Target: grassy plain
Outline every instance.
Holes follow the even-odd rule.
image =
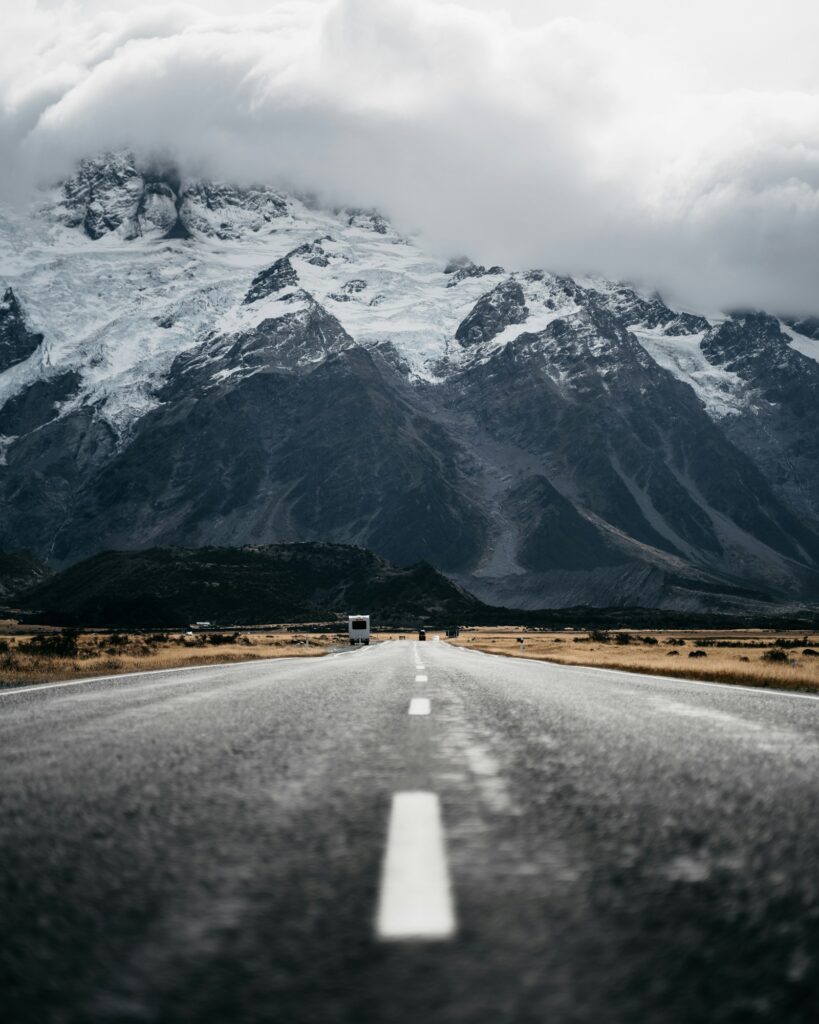
[[[460,637],[449,642],[494,654],[531,658],[569,665],[580,665],[689,679],[772,688],[819,692],[819,634],[812,633],[764,630],[665,630],[658,631],[622,630],[608,632],[549,632],[510,627],[462,629]]]
[[[219,633],[117,634],[93,633],[76,635],[54,630],[30,634],[17,632],[0,637],[0,688],[95,676],[282,657],[322,656],[346,639],[333,634],[317,634],[287,631],[264,633]]]

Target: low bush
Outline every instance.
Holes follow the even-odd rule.
[[[704,650],[698,649],[689,652],[688,655],[689,658],[700,658],[707,657],[707,654]]]
[[[29,641],[19,646],[22,652],[36,656],[60,658],[75,658],[78,653],[78,647],[79,629],[64,629],[58,633],[44,633],[33,636]]]
[[[802,651],[803,656],[810,657],[819,657],[819,651],[809,648],[807,648]]]
[[[776,663],[787,663],[789,659],[785,650],[773,648],[767,651],[762,655],[762,660],[767,662]]]

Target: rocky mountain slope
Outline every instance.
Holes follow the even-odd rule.
[[[321,540],[363,545],[401,565],[427,559],[485,601],[525,608],[622,604],[731,611],[819,599],[819,349],[814,320],[786,321],[757,312],[707,318],[611,282],[431,259],[374,211],[322,209],[308,198],[207,182],[183,182],[174,169],[138,166],[132,157],[117,155],[86,161],[71,180],[29,209],[0,211],[0,549],[28,548],[58,567],[107,548],[259,544]]]
[[[37,559],[25,552],[14,552],[8,553],[0,552],[0,605],[13,595],[42,583],[50,577],[51,573],[47,567]]]

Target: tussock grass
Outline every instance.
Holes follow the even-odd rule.
[[[568,632],[550,633],[510,628],[482,628],[465,630],[458,639],[449,642],[489,653],[550,661],[559,664],[588,666],[694,680],[819,693],[819,658],[803,654],[804,648],[819,651],[819,635],[761,630],[687,631],[613,631],[606,642],[587,632]],[[703,652],[705,656],[688,657],[692,652]],[[627,641],[618,641],[621,636],[629,636]]]
[[[0,688],[4,688],[96,676],[283,657],[302,657],[321,656],[346,638],[333,635],[278,632],[274,634],[222,634],[222,642],[211,643],[208,634],[163,634],[159,637],[145,634],[83,634],[75,638],[75,644],[54,642],[51,646],[56,649],[76,647],[76,653],[50,653],[45,649],[38,649],[38,640],[32,644],[32,635],[0,636]],[[52,632],[49,637],[60,636]]]

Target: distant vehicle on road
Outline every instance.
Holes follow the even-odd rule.
[[[423,629],[419,629],[418,634],[418,640],[421,641],[426,641],[426,630],[422,628]]]
[[[350,615],[348,618],[348,634],[351,645],[362,644],[369,645],[370,639],[370,615]]]

